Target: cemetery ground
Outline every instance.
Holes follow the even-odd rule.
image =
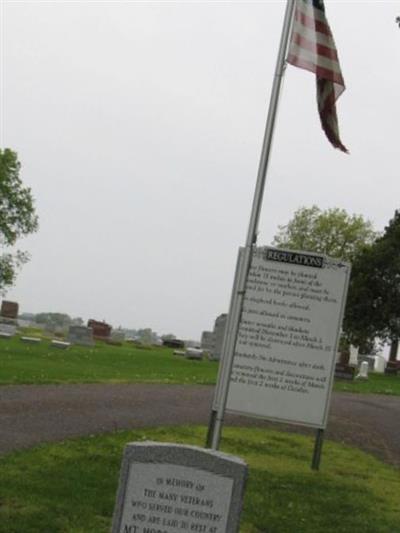
[[[123,448],[128,441],[148,440],[204,445],[208,409],[216,377],[217,363],[209,361],[190,361],[165,348],[135,346],[130,344],[115,346],[98,343],[92,348],[72,346],[65,350],[51,347],[47,338],[37,345],[25,344],[16,339],[0,339],[0,435],[11,440],[0,455],[0,533],[84,533],[109,531]],[[244,458],[250,468],[241,528],[241,533],[343,532],[400,533],[400,451],[399,410],[400,376],[371,375],[367,382],[337,382],[335,389],[369,394],[334,393],[320,473],[310,470],[313,441],[310,430],[305,430],[306,435],[295,434],[299,428],[284,427],[285,432],[278,432],[275,425],[255,419],[228,416],[227,424],[237,426],[224,428],[221,450]],[[394,445],[390,448],[384,438],[386,432]],[[350,443],[371,453],[343,444]]]
[[[0,385],[13,384],[51,384],[74,383],[164,383],[187,384],[215,384],[218,366],[215,361],[201,360],[203,361],[190,360],[174,354],[172,349],[154,346],[141,346],[124,342],[121,346],[109,345],[103,342],[96,342],[94,347],[72,346],[65,350],[52,346],[49,338],[43,338],[39,344],[25,344],[17,337],[9,339],[0,339]],[[334,391],[396,395],[400,396],[400,377],[380,374],[370,374],[370,379],[350,382],[340,380],[335,382]],[[28,330],[23,334],[33,336],[40,334],[34,330]]]
[[[225,428],[222,450],[243,458],[250,466],[240,529],[241,533],[325,533],[330,532],[395,533],[400,531],[400,479],[399,472],[362,451],[326,441],[321,471],[310,471],[309,464],[312,448],[312,440],[304,436],[252,428]],[[0,459],[1,472],[0,495],[0,533],[16,533],[22,531],[29,533],[105,533],[109,531],[117,486],[123,447],[127,442],[148,440],[203,445],[205,433],[205,427],[182,426],[118,432],[45,445],[23,452],[15,452]]]

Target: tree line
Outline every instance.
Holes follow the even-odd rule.
[[[374,348],[376,339],[391,345],[390,359],[395,361],[400,334],[400,211],[396,210],[393,217],[381,233],[374,231],[372,223],[360,215],[349,215],[345,210],[337,208],[322,210],[316,206],[299,208],[287,225],[280,226],[272,244],[278,247],[296,250],[314,251],[351,262],[352,267],[343,325],[342,345],[345,349],[351,344],[358,346],[365,354]]]

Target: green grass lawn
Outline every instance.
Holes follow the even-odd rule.
[[[250,466],[241,527],[241,533],[400,533],[400,475],[399,471],[358,450],[328,441],[324,445],[320,472],[311,471],[309,467],[314,439],[302,436],[271,431],[240,428],[224,428],[222,450],[243,458]],[[181,427],[124,432],[67,441],[63,443],[41,446],[32,450],[14,453],[0,458],[0,533],[103,533],[109,532],[123,448],[128,441],[152,440],[203,445],[206,428]]]
[[[61,383],[120,383],[129,382],[156,383],[210,384],[215,383],[218,364],[211,361],[190,361],[181,356],[174,356],[172,349],[160,347],[140,347],[125,343],[121,346],[114,346],[99,342],[93,347],[72,346],[65,350],[51,347],[49,339],[43,339],[39,345],[23,343],[17,336],[9,340],[0,339],[0,384],[38,384]]]
[[[368,380],[355,380],[351,382],[344,380],[337,380],[333,389],[337,391],[348,392],[378,394],[400,395],[400,375],[397,376],[373,373],[370,373]]]
[[[39,384],[62,383],[127,383],[132,382],[151,383],[214,384],[216,380],[218,365],[215,361],[190,361],[181,356],[173,356],[173,350],[161,347],[140,347],[125,343],[121,346],[114,346],[99,342],[92,348],[71,345],[67,350],[51,347],[49,339],[44,339],[37,345],[23,343],[17,336],[11,339],[0,339],[0,384]],[[400,376],[389,376],[371,373],[368,381],[335,381],[334,390],[350,392],[400,395]],[[36,331],[28,331],[31,337]]]

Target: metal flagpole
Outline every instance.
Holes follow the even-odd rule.
[[[225,350],[225,361],[221,361],[224,365],[224,372],[221,373],[220,396],[217,412],[213,416],[213,423],[211,443],[211,449],[218,449],[219,445],[225,408],[227,401],[230,377],[233,363],[233,359],[243,305],[245,286],[250,267],[253,248],[257,241],[258,226],[266,178],[273,135],[279,97],[285,69],[285,62],[295,7],[296,0],[287,0],[286,8],[276,66],[267,119],[258,172],[246,242],[243,255],[243,267],[239,275],[236,304],[239,310],[232,319],[231,339],[229,339],[229,350]]]
[[[231,300],[228,313],[223,341],[221,349],[220,359],[218,371],[217,382],[214,392],[213,402],[212,403],[205,447],[210,449],[212,441],[212,437],[214,430],[217,411],[218,400],[220,396],[220,389],[219,385],[226,379],[223,377],[226,371],[226,354],[230,354],[230,342],[232,338],[232,326],[234,323],[234,318],[238,309],[237,302],[237,291],[238,281],[242,267],[242,257],[243,253],[241,248],[239,252],[231,295]]]

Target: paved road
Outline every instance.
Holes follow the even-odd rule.
[[[31,447],[42,442],[60,441],[66,438],[123,429],[168,425],[193,424],[207,424],[213,388],[207,386],[154,385],[136,384],[114,385],[93,384],[87,385],[0,386],[0,453],[6,453],[13,450]],[[346,393],[333,393],[327,438],[357,446],[400,468],[400,397],[376,395],[361,395]],[[266,427],[274,425],[257,419],[234,416],[228,416],[227,424]],[[283,426],[290,431],[300,431],[292,426]],[[310,433],[309,429],[302,429],[302,433]]]

